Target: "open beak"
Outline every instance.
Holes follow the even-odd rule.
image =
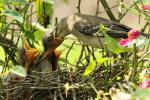
[[[31,48],[26,40],[24,42],[25,56],[26,60],[25,58],[26,62],[25,60],[25,68],[28,73],[28,70],[31,64],[33,64],[34,61],[39,54],[40,53],[39,49],[33,48]]]
[[[58,54],[58,59],[61,53],[61,52],[62,51],[58,52],[57,51],[55,52],[55,50],[64,40],[63,38],[56,37],[50,41],[49,42],[47,50],[45,51],[42,57],[39,62],[43,61],[44,60],[50,56],[48,55],[51,55],[54,51],[55,53],[55,54]]]
[[[39,49],[33,48],[31,48],[26,40],[24,42],[25,56],[25,68],[28,73],[29,68],[35,61],[35,60],[40,53]],[[55,51],[55,49],[65,40],[63,38],[59,38],[57,37],[55,38],[50,41],[49,41],[47,50],[44,52],[42,58],[38,61],[35,63],[40,62],[44,60],[50,56],[48,55],[50,55],[54,52],[56,54],[56,58],[58,59],[62,52],[62,50],[60,51]]]
[[[60,50],[56,51],[57,50],[54,51],[57,61],[59,59],[61,54],[62,54],[64,50]]]

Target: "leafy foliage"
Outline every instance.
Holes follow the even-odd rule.
[[[0,76],[2,77],[6,77],[11,73],[12,73],[21,77],[26,77],[27,76],[27,72],[26,71],[22,66],[16,65],[17,66],[13,66],[8,68],[3,69],[5,68],[2,66],[0,66]]]
[[[135,92],[135,94],[133,94],[141,100],[149,100],[150,96],[149,93],[150,95],[150,90],[148,89],[142,89],[138,88]]]
[[[86,68],[84,73],[82,74],[85,76],[89,75],[96,67],[101,65],[103,63],[110,60],[109,58],[100,58],[96,61],[94,61],[94,60],[90,62],[90,63]]]
[[[27,72],[26,71],[22,66],[16,65],[17,66],[12,66],[10,70],[10,72],[17,75],[21,77],[26,77],[27,76]]]
[[[20,15],[21,14],[14,10],[5,10],[1,15],[1,16],[4,15],[8,16],[21,23],[23,23],[23,17]]]
[[[106,29],[102,24],[100,27],[100,31],[104,34],[105,38],[105,42],[107,46],[110,51],[117,54],[125,52],[127,52],[131,49],[121,47],[119,44],[119,42],[113,38],[112,38],[108,35],[106,34],[107,30],[108,30],[110,29]]]
[[[3,0],[1,1],[5,4],[8,4],[19,5],[23,5],[27,4],[27,1],[25,0]]]
[[[138,3],[142,3],[140,2],[145,3],[149,4],[150,2],[149,0],[131,0]]]
[[[109,36],[105,33],[105,36],[106,44],[109,50],[113,52],[113,53],[117,53],[117,54],[129,51],[129,49],[120,47],[118,43],[119,42]]]
[[[52,0],[36,0],[36,13],[38,21],[42,24],[46,24],[46,22],[49,23],[53,14],[53,5],[54,1]]]
[[[100,27],[100,32],[104,34],[105,40],[106,48],[102,49],[91,48],[71,37],[71,40],[67,39],[58,49],[64,50],[60,58],[59,66],[61,66],[59,71],[54,72],[50,73],[52,77],[37,78],[35,82],[39,81],[40,87],[45,85],[42,84],[46,82],[46,86],[49,89],[55,87],[52,89],[61,95],[61,99],[64,96],[63,85],[67,84],[70,87],[65,90],[65,98],[66,100],[67,93],[72,96],[72,92],[74,93],[85,94],[82,90],[86,90],[86,98],[104,99],[108,97],[108,94],[112,98],[116,96],[117,98],[122,97],[127,97],[131,98],[131,95],[139,99],[149,100],[149,96],[150,92],[149,89],[137,89],[139,83],[143,81],[139,77],[143,70],[147,70],[143,77],[145,77],[145,74],[149,77],[149,65],[150,61],[149,42],[145,37],[141,37],[131,43],[128,48],[119,46],[118,41],[106,34],[110,30],[102,25]],[[18,49],[23,46],[22,44],[26,38],[27,39],[31,47],[43,49],[42,43],[42,39],[45,33],[50,33],[46,30],[53,30],[54,26],[52,22],[55,22],[52,20],[55,0],[0,0],[0,64],[0,76],[1,80],[5,80],[4,76],[8,77],[10,73],[20,76],[19,77],[27,77],[27,71],[21,65],[20,56],[25,58],[26,56],[18,55]],[[128,12],[132,13],[136,16],[139,16],[139,23],[143,18],[146,23],[142,31],[146,31],[149,30],[149,11],[142,8],[145,4],[149,6],[149,0],[131,0],[132,4],[131,6],[122,1],[121,2],[117,1],[118,9],[118,18],[114,18],[111,7],[107,4],[106,0],[97,0],[97,6],[96,15],[100,14],[99,13],[99,4],[103,2],[104,8],[110,19],[120,22]],[[80,6],[81,0],[79,0],[77,9],[80,13]],[[113,89],[117,91],[111,92],[111,86],[117,86]],[[0,82],[0,90],[3,90],[3,83]],[[62,0],[67,4],[73,1],[66,0]],[[30,82],[34,83],[36,79],[32,77]],[[131,74],[134,77],[135,81],[130,80]],[[137,86],[131,88],[130,83],[131,83]],[[10,89],[15,94],[14,90],[12,85]],[[137,43],[137,47],[133,47],[133,43]],[[2,93],[6,91],[0,91],[0,97],[2,97]],[[7,91],[11,92],[8,87],[6,87]],[[22,87],[24,87],[26,80],[22,82],[24,82]],[[38,56],[36,60],[40,58],[42,56]],[[73,94],[73,97],[79,96],[77,95]],[[17,81],[19,83],[18,88],[22,85]],[[90,75],[90,77],[82,77]],[[48,87],[49,84],[53,87]],[[25,89],[19,89],[20,91]],[[28,83],[30,81],[27,79]],[[19,94],[24,94],[23,92]],[[93,95],[88,95],[91,93]],[[10,61],[12,64],[10,65]],[[133,26],[136,27],[136,25]],[[119,55],[124,54],[125,55]],[[33,92],[33,86],[32,89]],[[119,87],[119,89],[116,88]],[[78,92],[75,91],[78,90]]]

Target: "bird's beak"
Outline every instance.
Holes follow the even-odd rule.
[[[54,52],[57,59],[58,60],[59,59],[61,54],[62,54],[64,50],[60,50],[56,51],[56,49]]]
[[[33,48],[31,48],[26,40],[24,42],[25,56],[26,57],[25,66],[26,71],[28,71],[28,70],[30,66],[34,61],[39,54],[40,53],[39,49]]]
[[[63,38],[55,37],[55,38],[50,41],[49,40],[48,48],[44,53],[41,59],[39,60],[41,61],[46,60],[44,59],[48,58],[48,56],[52,54],[55,50],[64,40]],[[60,52],[59,55],[61,54]]]

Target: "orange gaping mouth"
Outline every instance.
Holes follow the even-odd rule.
[[[25,59],[26,57],[25,61],[26,59],[25,63],[25,67],[26,71],[28,71],[30,66],[34,63],[36,58],[40,53],[39,49],[30,47],[27,41],[25,39],[24,44],[24,48],[26,53],[25,54]],[[57,38],[52,39],[54,40],[48,41],[49,42],[48,47],[48,49],[43,53],[42,58],[38,61],[35,63],[43,61],[44,60],[50,56],[53,52],[55,52],[57,59],[58,59],[62,52],[62,50],[58,51],[55,51],[56,48],[62,43],[64,39],[56,37]]]
[[[26,40],[24,42],[24,48],[26,53],[25,54],[26,59],[25,64],[25,68],[27,72],[29,68],[29,67],[34,61],[39,54],[40,53],[39,49],[35,48],[31,48]]]

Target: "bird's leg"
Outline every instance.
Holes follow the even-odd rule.
[[[82,47],[80,55],[76,64],[77,67],[79,67],[80,62],[81,64],[81,59],[82,59],[85,48],[85,46],[83,44]]]
[[[90,58],[91,52],[90,48],[86,45],[86,48],[88,52],[88,55],[86,56],[87,66],[90,62]]]
[[[97,61],[96,60],[96,58],[94,52],[94,48],[92,46],[92,54],[93,60]]]

